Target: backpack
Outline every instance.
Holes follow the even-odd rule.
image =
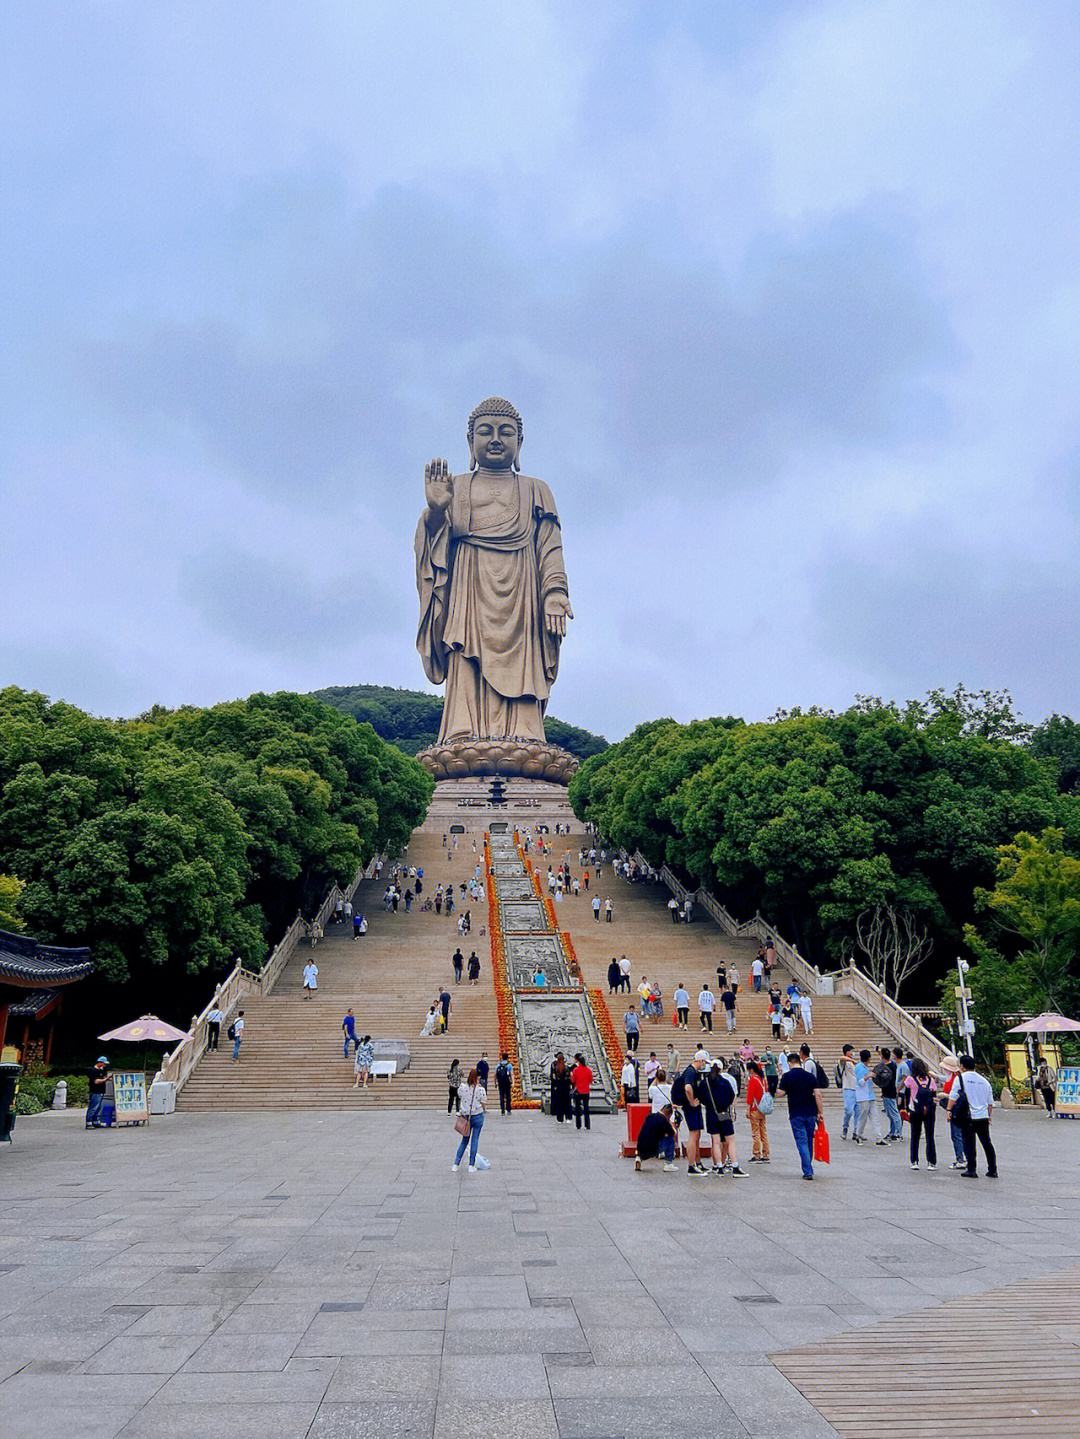
[[[918,1083],[911,1105],[912,1112],[921,1118],[925,1118],[932,1114],[934,1107],[934,1095],[929,1083],[924,1084]]]
[[[838,1061],[834,1071],[834,1078],[836,1087],[843,1089],[844,1070],[845,1068],[843,1061]]]
[[[879,1062],[872,1072],[872,1082],[880,1089],[884,1089],[889,1083],[890,1078],[888,1065],[883,1062]]]
[[[233,1041],[235,1040],[236,1036],[235,1024],[230,1024],[227,1030],[227,1036],[228,1040]]]
[[[505,1061],[501,1061],[496,1068],[496,1077],[503,1082],[510,1082],[512,1071],[511,1065]]]

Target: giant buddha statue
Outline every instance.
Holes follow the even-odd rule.
[[[446,460],[434,459],[424,467],[426,507],[416,530],[415,551],[420,613],[417,643],[427,677],[434,684],[445,684],[445,700],[438,743],[417,756],[437,777],[492,774],[523,775],[565,782],[577,764],[573,757],[545,740],[544,715],[558,669],[560,646],[572,617],[558,515],[550,488],[543,481],[520,473],[523,419],[510,402],[493,396],[477,405],[468,419],[469,471],[454,476]]]

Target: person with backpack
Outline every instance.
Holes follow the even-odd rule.
[[[513,1068],[507,1052],[502,1052],[499,1063],[496,1067],[495,1076],[499,1099],[499,1109],[500,1115],[512,1113],[512,1094]]]
[[[883,1112],[888,1122],[888,1134],[877,1141],[880,1145],[899,1141],[902,1137],[902,1125],[897,1100],[896,1066],[892,1058],[891,1048],[884,1046],[880,1050],[880,1061],[874,1068],[873,1081],[878,1090]]]
[[[843,1141],[848,1139],[849,1127],[853,1138],[855,1133],[856,1103],[856,1088],[854,1048],[849,1042],[842,1046],[842,1055],[835,1068],[834,1077],[836,1086],[842,1090],[844,1106],[841,1137]]]
[[[559,1051],[555,1056],[549,1074],[551,1112],[557,1123],[561,1124],[570,1120],[572,1114],[570,1069],[566,1062],[563,1052]]]
[[[227,1038],[233,1042],[233,1048],[231,1062],[238,1062],[246,1026],[245,1011],[240,1009],[236,1018],[227,1030]]]
[[[752,1137],[752,1154],[749,1162],[770,1163],[770,1152],[766,1120],[768,1113],[772,1111],[774,1102],[767,1086],[764,1068],[756,1059],[750,1062],[745,1096],[747,1115]]]
[[[927,1170],[936,1170],[937,1162],[935,1135],[936,1105],[936,1083],[921,1058],[913,1057],[907,1063],[910,1072],[903,1081],[907,1099],[910,1133],[910,1163],[913,1170],[919,1170],[920,1137],[925,1134]]]

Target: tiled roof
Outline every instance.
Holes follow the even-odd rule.
[[[15,1018],[36,1018],[53,1005],[59,997],[55,991],[47,989],[23,991],[20,998],[9,1006],[9,1016]]]
[[[89,976],[95,967],[88,948],[63,948],[41,944],[29,937],[0,930],[0,984],[36,989],[66,985]]]

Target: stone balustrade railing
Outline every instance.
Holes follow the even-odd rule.
[[[662,881],[681,903],[689,896],[694,904],[702,908],[731,937],[757,939],[759,943],[771,938],[781,964],[804,988],[817,995],[845,994],[855,1000],[879,1025],[936,1071],[940,1070],[941,1060],[953,1052],[925,1027],[920,1017],[904,1009],[852,962],[836,973],[825,974],[807,960],[758,913],[751,920],[738,922],[715,897],[702,888],[692,891],[682,884],[668,866],[658,871]],[[622,858],[629,858],[646,870],[653,868],[639,850],[631,856],[621,850]]]
[[[228,1024],[241,999],[252,993],[266,995],[272,991],[300,941],[310,934],[309,924],[298,914],[260,971],[249,970],[238,961],[229,975],[218,984],[211,999],[200,1013],[192,1018],[188,1033],[173,1050],[164,1056],[158,1077],[175,1084],[178,1093],[205,1052],[209,1035],[208,1015],[217,1008],[224,1016],[223,1024]],[[359,868],[345,890],[334,884],[327,894],[313,922],[324,928],[339,899],[352,898],[361,880],[373,878],[377,857],[373,857],[367,866]]]

